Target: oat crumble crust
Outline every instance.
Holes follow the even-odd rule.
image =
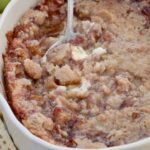
[[[18,22],[12,31],[7,33],[8,45],[7,51],[4,55],[4,76],[8,101],[14,112],[23,125],[30,130],[33,134],[50,143],[69,147],[88,148],[100,148],[121,145],[134,142],[150,136],[150,0],[75,0],[75,7],[74,30],[83,34],[84,36],[76,38],[68,43],[60,45],[55,52],[49,54],[47,63],[40,65],[40,59],[46,51],[58,38],[63,33],[66,21],[66,1],[62,0],[41,0],[37,5],[26,12]]]

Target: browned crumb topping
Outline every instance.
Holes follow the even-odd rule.
[[[36,63],[29,59],[25,59],[27,60],[24,60],[24,65],[25,71],[28,75],[29,76],[33,79],[40,79],[42,75],[42,69],[40,65]]]
[[[78,72],[73,71],[70,67],[71,66],[65,65],[64,66],[60,68],[56,68],[54,75],[56,80],[58,80],[59,84],[62,85],[67,85],[71,84],[69,85],[76,84],[80,83],[80,76],[76,73]]]
[[[43,64],[39,63],[41,58],[49,47],[58,40],[58,37],[63,34],[66,21],[66,0],[41,0],[36,6],[27,11],[16,25],[13,30],[7,33],[8,47],[4,59],[4,75],[6,83],[6,89],[10,104],[16,115],[26,128],[27,128],[35,135],[45,140],[50,143],[69,147],[88,148],[100,148],[121,145],[134,142],[150,136],[150,40],[150,0],[75,0],[75,7],[74,30],[84,35],[77,37],[69,42],[61,45],[49,54],[47,62]]]

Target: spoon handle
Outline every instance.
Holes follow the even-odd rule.
[[[72,35],[73,31],[73,23],[74,9],[74,0],[68,0],[67,7],[67,22],[65,34],[68,38],[69,37]]]

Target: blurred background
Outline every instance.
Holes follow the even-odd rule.
[[[1,14],[9,2],[11,0],[0,0],[0,14]]]

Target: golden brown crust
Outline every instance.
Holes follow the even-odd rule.
[[[3,55],[4,67],[3,72],[4,82],[4,86],[6,94],[7,100],[9,104],[14,112],[17,118],[20,120],[19,117],[20,117],[18,112],[12,102],[13,102],[12,97],[12,88],[9,82],[8,69],[8,63],[7,65],[8,60],[6,54]]]

